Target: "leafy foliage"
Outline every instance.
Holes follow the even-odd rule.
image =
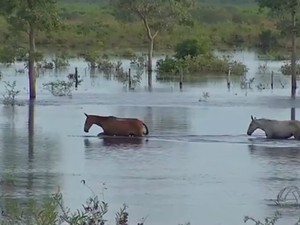
[[[72,96],[72,91],[74,83],[74,80],[65,81],[63,80],[56,80],[58,81],[54,81],[43,84],[43,87],[48,90],[53,94],[51,95],[58,96]],[[78,84],[80,84],[82,81],[83,80],[79,80]]]
[[[20,90],[17,90],[15,89],[16,85],[16,81],[14,81],[11,83],[7,81],[4,81],[5,87],[5,93],[3,95],[3,104],[7,105],[11,105],[14,106],[16,102],[16,96],[20,94]]]
[[[178,74],[184,72],[190,74],[209,73],[213,73],[226,74],[230,68],[231,74],[236,75],[244,75],[249,69],[243,64],[237,61],[231,61],[229,58],[225,56],[221,59],[212,55],[207,55],[203,56],[199,55],[200,56],[194,57],[188,56],[183,59],[179,60],[174,58],[167,57],[163,59],[157,61],[157,67],[159,75],[158,77],[163,79],[163,78],[172,74]]]
[[[143,22],[149,24],[145,25],[148,33],[149,31],[147,27],[148,25],[149,29],[154,31],[154,33],[169,29],[173,26],[179,22],[187,22],[190,18],[189,14],[187,10],[194,2],[191,0],[171,0],[167,1],[163,0],[125,0],[127,1],[121,0],[111,0],[112,5],[114,6],[115,10],[120,10],[126,12],[130,14],[133,13],[140,18]]]
[[[286,10],[288,11],[293,10],[297,8],[299,4],[299,1],[297,0],[271,0],[273,1],[267,0],[255,0],[260,6],[261,7],[265,7],[269,8],[273,11],[277,11],[277,12],[281,11]]]
[[[149,44],[148,49],[148,71],[152,71],[152,61],[154,44],[154,40],[160,32],[164,31],[168,31],[172,29],[177,23],[188,23],[190,20],[189,13],[187,9],[193,4],[193,0],[167,0],[169,1],[161,0],[111,0],[112,4],[116,10],[121,10],[121,11],[135,14],[143,23],[148,40]]]
[[[177,44],[175,48],[175,58],[180,59],[182,59],[189,55],[189,56],[193,57],[192,58],[202,54],[206,54],[208,51],[208,44],[206,43],[200,43],[198,40],[194,39],[189,39],[187,40],[186,40]]]
[[[94,192],[90,187],[86,185],[85,180],[81,181],[92,193],[91,198],[90,196],[82,206],[82,207],[73,212],[69,208],[65,206],[62,193],[59,191],[43,199],[38,200],[33,198],[29,199],[26,203],[26,206],[18,204],[17,200],[13,199],[7,201],[3,208],[1,206],[0,224],[3,225],[27,224],[40,225],[56,225],[60,224],[73,225],[105,225],[108,221],[104,218],[108,211],[108,204],[104,200],[104,191],[107,187],[103,187],[102,194],[103,201]],[[123,204],[123,206],[116,214],[115,220],[117,225],[128,225],[128,218],[127,205]],[[137,225],[143,225],[144,220]],[[10,184],[14,186],[14,183]]]
[[[291,63],[285,63],[281,66],[280,71],[281,71],[283,75],[291,75],[292,73],[291,67]],[[296,75],[300,75],[300,64],[298,63],[296,63]]]
[[[7,18],[10,24],[15,27],[22,30],[29,30],[29,24],[34,25],[37,29],[41,30],[48,29],[59,24],[58,10],[56,4],[57,0],[42,0],[34,1],[12,0],[0,0],[2,8],[2,12]]]

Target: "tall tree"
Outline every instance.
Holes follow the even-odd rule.
[[[37,32],[41,30],[48,30],[58,25],[59,21],[57,5],[57,0],[0,0],[1,7],[0,11],[6,18],[10,25],[15,29],[11,30],[17,32],[21,31],[26,32],[28,39],[28,66],[29,88],[29,99],[36,99],[36,83],[35,66],[35,62],[36,48],[35,43]]]
[[[297,36],[296,19],[296,15],[300,4],[300,0],[256,0],[256,1],[262,9],[263,8],[268,8],[272,11],[270,12],[276,13],[276,15],[282,15],[289,14],[290,16],[290,20],[289,31],[291,35],[291,44],[292,48],[291,55],[291,94],[292,98],[295,98],[297,85],[296,78],[296,40]]]
[[[193,0],[111,0],[112,5],[114,6],[115,10],[120,11],[124,13],[133,14],[139,18],[142,22],[144,26],[147,37],[149,41],[148,52],[148,71],[152,71],[152,62],[154,46],[154,41],[157,36],[160,32],[169,30],[176,24],[184,22],[190,21],[190,17],[188,9],[191,7],[194,2]]]

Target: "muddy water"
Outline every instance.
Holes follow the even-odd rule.
[[[46,72],[38,78],[38,97],[34,104],[27,103],[27,79],[25,75],[12,73],[13,69],[1,69],[6,72],[2,80],[17,81],[17,86],[22,92],[18,99],[21,104],[15,107],[1,106],[0,113],[0,158],[1,192],[6,195],[2,200],[3,205],[10,198],[17,199],[21,202],[28,197],[33,196],[43,197],[60,189],[64,196],[67,205],[74,209],[80,208],[82,203],[91,195],[90,187],[109,204],[109,212],[106,218],[113,224],[115,212],[125,203],[129,206],[130,223],[135,224],[141,217],[147,217],[145,224],[177,224],[189,221],[193,224],[219,224],[230,225],[243,223],[243,217],[247,215],[261,219],[267,216],[272,216],[276,209],[283,213],[283,222],[297,220],[297,210],[292,208],[277,208],[266,199],[274,199],[281,188],[290,185],[299,186],[300,156],[300,143],[294,140],[282,141],[265,140],[262,131],[256,131],[252,137],[245,135],[250,119],[250,115],[280,119],[290,119],[292,106],[296,109],[296,119],[298,115],[299,102],[288,99],[289,88],[282,88],[277,82],[274,90],[241,90],[238,82],[233,83],[230,92],[226,86],[226,78],[214,79],[207,78],[191,84],[184,84],[184,90],[180,91],[176,82],[159,83],[154,80],[152,92],[147,91],[145,76],[135,92],[124,91],[122,84],[113,80],[107,80],[101,74],[91,75],[87,72],[85,62],[73,61],[68,71],[54,73]],[[137,117],[144,120],[150,131],[149,137],[138,139],[112,138],[99,138],[95,136],[102,130],[94,125],[88,134],[83,132],[84,112],[129,117]],[[79,72],[84,81],[73,93],[72,97],[55,97],[41,87],[43,83],[65,77],[68,72],[72,72],[74,65],[78,66]],[[252,59],[252,53],[244,56],[251,68],[248,77],[257,76],[258,80],[269,80],[256,75],[254,70],[259,62]],[[288,81],[283,77],[277,77],[288,87]],[[210,98],[203,99],[203,92],[209,92]],[[3,180],[13,179],[13,185]],[[84,179],[88,187],[80,182]]]

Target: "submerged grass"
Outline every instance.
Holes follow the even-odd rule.
[[[74,213],[69,208],[65,206],[62,193],[59,191],[42,200],[42,201],[32,198],[28,199],[24,204],[20,204],[17,199],[9,199],[11,200],[4,199],[4,196],[0,196],[1,203],[0,204],[1,209],[0,222],[1,225],[14,225],[18,224],[27,225],[57,225],[62,224],[67,225],[104,225],[108,221],[104,218],[108,211],[108,203],[100,199],[98,195],[95,195],[93,191],[88,187],[84,180],[83,184],[92,191],[92,196],[88,198],[84,204],[82,204],[82,208],[76,210]],[[128,218],[127,205],[124,204],[116,214],[116,225],[128,225]],[[105,187],[104,188],[101,195],[104,197],[103,191]],[[137,224],[143,225],[143,222]]]
[[[0,195],[0,206],[1,210],[0,219],[0,225],[79,225],[102,225],[109,224],[105,217],[108,212],[108,204],[104,198],[104,193],[107,189],[104,182],[102,185],[102,189],[99,195],[94,192],[92,188],[88,186],[85,180],[80,181],[91,193],[91,195],[82,206],[82,207],[73,212],[64,203],[63,196],[59,189],[55,194],[52,194],[41,200],[41,199],[28,198],[21,205],[19,199],[10,199],[6,198],[2,195]],[[272,217],[266,217],[262,220],[257,219],[249,216],[244,216],[244,223],[251,222],[257,225],[275,225],[282,216],[282,215],[277,209],[275,213]],[[117,213],[115,213],[115,225],[128,225],[129,221],[128,206],[124,203]],[[291,194],[299,194],[299,189],[294,186],[288,186],[279,191],[276,199],[285,200]],[[11,188],[16,185],[14,181],[13,170],[4,173],[0,180],[0,185],[1,189],[5,185],[9,185]],[[136,224],[138,225],[143,225],[147,217],[146,217]],[[295,223],[300,225],[300,219]],[[187,221],[186,225],[190,225],[191,223]],[[283,204],[277,204],[279,207]]]
[[[4,205],[2,200],[0,206],[1,207],[0,224],[3,225],[104,225],[110,223],[105,218],[105,216],[108,212],[108,203],[99,199],[98,195],[93,195],[87,199],[86,203],[82,205],[82,208],[78,209],[74,212],[64,205],[63,196],[59,191],[45,199],[41,202],[35,199],[29,199],[26,204],[27,205],[22,206],[15,200],[10,200]],[[276,211],[274,216],[266,217],[262,220],[257,219],[249,216],[244,216],[244,223],[252,222],[256,225],[275,225],[282,216],[280,212]],[[128,206],[124,203],[117,213],[115,213],[115,225],[129,225],[129,221]],[[147,218],[146,217],[136,224],[138,225],[144,225]],[[192,225],[188,222],[183,225]],[[300,219],[299,219],[296,224],[300,224]],[[0,201],[2,197],[4,196],[0,196]]]

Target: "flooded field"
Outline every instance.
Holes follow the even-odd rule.
[[[146,74],[139,85],[134,91],[125,90],[122,83],[107,79],[101,74],[89,74],[86,63],[79,60],[72,60],[70,68],[66,71],[57,73],[47,71],[38,78],[38,91],[37,100],[32,104],[27,103],[27,76],[23,74],[14,74],[14,68],[2,68],[3,76],[2,81],[17,81],[17,88],[22,92],[17,98],[21,105],[13,107],[0,105],[0,177],[11,175],[15,185],[8,188],[1,182],[2,203],[11,198],[22,200],[30,196],[44,197],[60,189],[68,206],[75,211],[92,193],[80,180],[85,180],[87,185],[109,204],[109,212],[106,217],[113,225],[115,213],[125,202],[128,206],[130,224],[136,224],[143,217],[147,217],[145,224],[171,225],[189,222],[193,224],[221,225],[243,224],[243,218],[248,215],[258,219],[274,215],[276,210],[280,210],[284,216],[279,222],[292,224],[297,221],[299,212],[294,208],[277,208],[267,199],[274,199],[281,189],[290,185],[300,186],[300,142],[293,140],[278,141],[265,139],[262,131],[256,131],[252,137],[245,135],[252,116],[279,119],[290,119],[292,108],[295,112],[298,120],[300,102],[289,100],[289,78],[277,75],[273,89],[258,90],[255,86],[259,83],[269,84],[269,75],[259,77],[255,71],[259,63],[251,53],[239,53],[235,55],[250,67],[248,76],[257,78],[253,89],[240,89],[240,81],[233,82],[230,91],[226,85],[226,77],[218,78],[204,77],[197,82],[184,83],[182,92],[176,82],[158,82],[153,75],[153,90],[148,92]],[[84,113],[140,118],[148,125],[150,132],[149,136],[144,138],[100,138],[96,136],[102,130],[94,125],[88,133],[84,133],[83,126],[85,118]],[[72,97],[56,97],[43,88],[43,83],[59,79],[66,79],[67,74],[74,71],[76,65],[83,81],[77,90],[72,90]],[[270,68],[276,70],[281,66],[277,63],[269,63]],[[203,97],[205,92],[209,93],[209,97]]]

